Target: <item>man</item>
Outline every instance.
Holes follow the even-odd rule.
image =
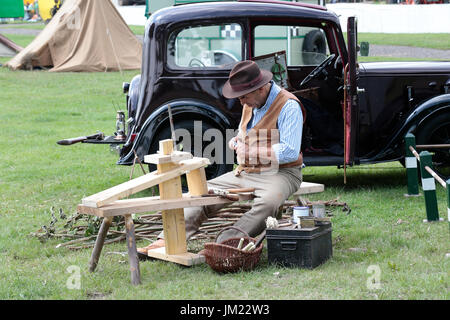
[[[272,72],[261,70],[254,61],[243,61],[236,64],[222,90],[224,96],[229,99],[238,98],[243,107],[242,115],[238,135],[229,141],[228,146],[236,152],[239,166],[233,171],[208,181],[208,188],[230,189],[235,188],[255,188],[256,197],[251,209],[242,216],[234,225],[247,232],[251,237],[255,237],[265,229],[265,220],[270,216],[274,216],[280,207],[288,197],[298,190],[302,181],[301,169],[302,163],[302,155],[300,151],[304,118],[304,111],[298,99],[292,94],[281,88],[272,81]],[[202,207],[186,208],[184,212],[186,225],[186,234],[187,240],[198,230],[202,223],[225,205],[212,205]],[[221,233],[217,241],[221,242],[230,238],[243,236],[238,230],[230,229]],[[138,248],[138,252],[146,254],[148,250],[164,246],[163,233],[158,240],[145,248]]]

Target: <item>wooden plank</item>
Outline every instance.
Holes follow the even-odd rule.
[[[176,254],[170,255],[166,254],[164,246],[160,248],[154,249],[148,251],[148,256],[158,259],[176,263],[187,266],[191,266],[203,263],[205,262],[205,256],[188,252],[180,254]]]
[[[210,164],[209,159],[195,157],[192,159],[180,161],[177,167],[171,170],[160,174],[156,171],[147,174],[115,186],[88,197],[82,199],[82,204],[86,206],[97,208],[105,205],[121,198],[123,198],[141,191],[184,174],[188,172]]]
[[[205,169],[203,166],[202,168],[196,169],[191,171],[186,174],[189,192],[189,194],[193,195],[194,196],[200,196],[208,193],[207,181],[206,178]]]
[[[76,207],[78,213],[93,215],[101,217],[108,217],[129,214],[135,214],[147,212],[173,209],[189,207],[206,206],[204,205],[226,204],[234,202],[218,196],[216,197],[192,197],[187,195],[181,199],[174,199],[162,200],[158,197],[150,197],[131,199],[117,200],[112,203],[99,208],[94,208],[80,204]]]
[[[177,209],[163,210],[162,215],[165,246],[167,254],[181,254],[187,252],[187,247],[185,229],[184,211],[181,207]],[[181,178],[178,176],[170,180],[159,183],[160,200],[181,199],[182,197]],[[164,155],[170,155],[173,151],[173,140],[168,139],[160,141],[159,148],[160,153]],[[157,171],[161,174],[176,169],[179,164],[171,163],[163,163],[161,164],[157,164]]]
[[[306,182],[302,182],[300,188],[292,195],[296,196],[306,194],[323,192],[324,190],[324,185],[322,184]]]
[[[190,159],[194,158],[190,152],[174,151],[169,155],[166,155],[158,153],[158,154],[145,155],[144,158],[144,162],[147,163],[156,164],[173,163],[177,163],[184,160]]]

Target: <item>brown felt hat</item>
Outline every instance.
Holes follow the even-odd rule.
[[[273,74],[269,71],[262,69],[253,61],[246,60],[237,63],[231,71],[229,77],[228,81],[224,85],[222,91],[223,95],[227,98],[236,98],[242,96],[255,90],[260,88],[272,80]]]

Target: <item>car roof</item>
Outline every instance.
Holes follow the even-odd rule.
[[[321,6],[303,3],[296,3],[284,1],[260,0],[246,0],[242,1],[222,1],[212,2],[192,3],[173,6],[159,10],[150,16],[149,23],[163,24],[177,22],[182,22],[207,19],[211,20],[249,18],[247,17],[258,18],[279,18],[292,19],[299,18],[331,22],[339,25],[339,19],[336,14]]]

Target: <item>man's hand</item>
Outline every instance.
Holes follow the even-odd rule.
[[[246,154],[248,154],[248,150],[246,150],[246,145],[239,139],[237,139],[237,141],[235,149],[237,156],[237,160],[238,164],[245,164]]]
[[[237,136],[229,140],[228,145],[228,147],[232,150],[236,150],[237,146],[237,142],[238,138]]]

